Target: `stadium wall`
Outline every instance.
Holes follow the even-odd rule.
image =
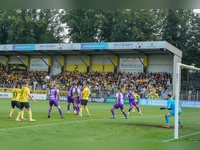
[[[131,55],[127,57],[127,56],[120,55],[119,57],[119,61],[118,70],[124,72],[130,72],[134,73],[143,72],[143,65],[140,61],[140,59],[143,63],[143,60],[144,62],[143,57],[140,56],[139,58],[134,55]],[[135,65],[136,63],[136,66],[131,66],[133,64]],[[129,66],[130,65],[130,68]]]
[[[51,67],[52,71],[52,75],[58,75],[56,74],[61,73],[62,66],[65,67],[63,60],[64,61],[63,59],[66,59],[62,56],[54,56],[56,57],[52,58],[52,63]]]
[[[75,56],[69,56],[65,57],[61,56],[55,56],[55,58],[52,58],[51,71],[52,75],[55,75],[61,72],[62,65],[64,66],[64,70],[73,71],[78,70],[76,71],[85,72],[87,71],[87,67],[85,63],[86,63],[91,66],[89,66],[90,71],[110,71],[114,72],[114,66],[112,63],[116,62],[114,56],[109,56],[109,58],[105,55],[91,56],[89,60],[88,57],[90,56],[81,55],[77,56],[73,55]],[[173,64],[180,61],[178,56],[174,56],[174,60],[170,55],[158,55],[154,54],[156,55],[149,55],[147,61],[148,59],[147,66],[147,71],[152,72],[168,72],[172,73],[174,71]],[[139,55],[140,59],[135,55],[132,55],[128,56],[120,55],[118,59],[118,71],[133,72],[131,73],[143,72],[143,66],[143,65],[140,61],[144,62],[144,56]],[[42,60],[42,59],[36,56],[34,56],[29,58],[29,61],[28,70],[43,70],[48,71],[48,67]],[[14,56],[10,56],[8,59],[8,64],[23,64]],[[21,55],[20,60],[25,63],[26,63],[27,56],[22,56]],[[48,56],[44,57],[42,57],[48,64]],[[121,66],[125,64],[130,64],[130,66],[128,67],[123,67]],[[125,59],[133,59],[130,61],[125,62]],[[37,63],[33,63],[35,59],[37,59]],[[142,67],[134,66],[136,64],[138,64]],[[37,67],[33,67],[35,64],[35,66],[40,65]],[[131,66],[131,64],[135,64],[134,65]]]
[[[67,56],[66,58],[66,62],[65,60],[66,67],[65,69],[69,71],[75,71],[86,72],[87,68],[88,67],[84,64],[87,62],[87,56],[79,55],[81,56]]]
[[[103,72],[101,71],[107,71],[105,72],[109,71],[114,72],[114,65],[111,63],[114,62],[114,56],[109,56],[109,58],[105,55],[100,55],[98,56],[92,56],[91,61],[91,65],[92,65],[90,69],[92,71],[99,71]]]
[[[12,56],[8,57],[8,64],[23,64],[15,57],[17,56]],[[20,56],[19,58],[21,61],[25,63],[26,61],[26,56]]]
[[[173,58],[169,55],[150,55],[148,56],[148,60],[147,71],[150,72],[168,72],[172,73],[173,71]]]
[[[46,62],[48,64],[48,58],[49,60],[48,56],[44,57],[43,56],[41,60],[41,58],[36,56],[33,56],[29,58],[29,70],[32,71],[36,70],[39,71],[48,71],[48,65],[46,65]]]

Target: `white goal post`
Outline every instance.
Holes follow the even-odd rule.
[[[174,123],[174,139],[178,139],[179,138],[178,133],[178,114],[179,102],[180,86],[180,82],[181,68],[184,68],[192,70],[200,71],[200,68],[197,68],[193,66],[186,65],[181,63],[177,63],[176,66],[176,74],[175,89],[175,116],[174,120],[175,118]]]

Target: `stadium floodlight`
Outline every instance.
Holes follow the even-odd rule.
[[[174,120],[175,118],[174,123],[174,139],[178,139],[179,138],[178,133],[178,111],[179,105],[180,89],[180,81],[181,69],[179,68],[185,68],[191,70],[200,71],[200,68],[194,67],[195,66],[190,66],[185,64],[179,63],[177,63],[176,66],[176,75],[175,88],[176,86],[175,91],[175,116]]]

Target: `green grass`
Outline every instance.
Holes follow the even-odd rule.
[[[97,103],[88,103],[88,106],[91,116],[86,118],[86,112],[83,108],[83,117],[80,118],[73,114],[72,109],[70,114],[67,114],[67,104],[64,100],[59,102],[61,106],[65,119],[61,119],[56,107],[54,107],[51,114],[51,118],[47,118],[48,107],[48,101],[37,101],[37,103],[30,102],[34,119],[36,119],[36,122],[22,121],[17,123],[15,120],[18,110],[15,109],[12,119],[8,119],[10,108],[10,99],[4,99],[0,98],[0,141],[15,142],[43,141],[60,142],[76,142],[74,141],[87,142],[93,141],[102,142],[106,141],[113,142],[111,141],[128,142],[163,142],[173,138],[174,132],[173,128],[174,118],[171,118],[172,129],[163,129],[161,125],[165,125],[165,121],[164,114],[169,111],[160,111],[159,107],[145,106],[140,106],[144,115],[140,116],[137,112],[133,112],[129,115],[129,119],[125,119],[120,110],[115,110],[117,118],[115,119],[110,119],[111,115],[110,110],[113,104]],[[172,142],[183,142],[200,141],[200,113],[199,109],[195,109],[183,108],[183,113],[181,116],[184,128],[179,130],[179,137],[184,137],[177,140],[172,140]],[[127,111],[130,105],[125,105],[125,110]],[[28,118],[27,110],[25,110],[25,117]]]

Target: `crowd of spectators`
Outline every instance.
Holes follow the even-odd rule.
[[[49,74],[45,71],[30,71],[24,72],[18,71],[20,72],[14,71],[1,71],[0,74],[0,88],[13,88],[16,84],[20,84],[20,86],[23,82],[25,80],[29,81],[30,85],[42,85],[43,82],[44,84],[44,78]]]
[[[122,91],[124,94],[128,93],[128,89],[133,89],[142,97],[144,97],[150,93],[157,93],[160,98],[163,92],[165,92],[170,86],[172,82],[172,74],[165,72],[149,72],[145,74],[140,72],[136,73],[130,73],[120,72],[116,73],[110,72],[92,72],[88,73],[84,72],[73,72],[65,71],[56,75],[56,76],[51,77],[49,81],[45,80],[45,76],[49,74],[45,71],[29,71],[27,72],[0,72],[0,86],[3,88],[12,88],[15,84],[19,84],[25,79],[29,81],[31,86],[36,88],[36,90],[48,90],[53,84],[57,84],[58,90],[68,91],[72,83],[76,82],[81,88],[84,83],[87,82],[89,83],[89,87],[95,96],[105,97],[114,95],[117,87],[121,87]]]

